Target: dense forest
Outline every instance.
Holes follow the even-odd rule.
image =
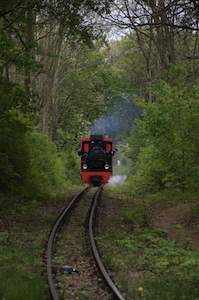
[[[106,242],[104,258],[114,274],[118,274],[118,282],[130,299],[161,300],[198,300],[198,274],[199,270],[198,243],[199,142],[199,6],[197,0],[72,0],[9,0],[0,2],[0,201],[1,205],[0,238],[2,245],[0,252],[0,298],[5,300],[46,299],[43,259],[44,246],[52,223],[62,204],[63,196],[82,187],[79,172],[79,158],[77,152],[80,138],[87,134],[96,133],[112,136],[118,151],[115,161],[115,174],[126,175],[127,179],[124,185],[116,188],[103,204],[99,243]],[[75,299],[88,299],[83,293]],[[151,216],[155,210],[157,216]]]
[[[1,97],[0,120],[0,159],[1,173],[0,177],[1,191],[6,194],[14,194],[23,197],[42,197],[63,189],[70,183],[77,183],[78,161],[76,150],[80,136],[90,131],[97,119],[113,115],[112,123],[104,125],[104,130],[115,137],[116,141],[126,146],[123,154],[124,158],[128,157],[128,173],[131,185],[135,191],[142,192],[155,191],[167,188],[187,189],[194,190],[198,187],[199,173],[198,139],[199,119],[199,99],[198,80],[199,74],[198,7],[196,1],[163,1],[84,1],[9,1],[1,4],[1,25],[0,42],[1,48],[0,71]]]

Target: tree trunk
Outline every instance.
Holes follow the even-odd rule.
[[[26,28],[26,35],[25,39],[26,47],[26,56],[27,62],[25,66],[25,73],[24,84],[27,95],[27,96],[31,94],[31,67],[29,62],[34,61],[34,49],[33,51],[34,45],[34,35],[36,16],[33,9],[34,8],[34,4],[28,3],[28,8],[26,14],[27,25]]]
[[[57,37],[56,47],[55,51],[56,55],[52,69],[52,90],[51,99],[52,123],[52,141],[55,142],[57,141],[57,131],[59,124],[59,116],[58,101],[59,101],[57,93],[58,89],[59,80],[59,76],[61,61],[60,62],[61,55],[60,57],[62,47],[63,37],[64,35],[63,28],[62,24],[59,24],[59,27]]]
[[[166,25],[170,22],[167,15],[165,4],[165,0],[160,0],[156,1],[152,0],[151,2],[150,0],[150,5],[152,12],[152,17],[154,21],[156,34],[154,39],[155,41],[155,45],[157,49],[160,61],[160,66],[162,71],[169,68],[168,67],[169,65],[175,63],[175,52],[174,33],[174,29]]]

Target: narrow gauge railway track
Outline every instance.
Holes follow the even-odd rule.
[[[58,235],[62,227],[67,221],[70,215],[78,204],[78,203],[89,188],[89,186],[71,200],[71,202],[66,206],[58,217],[50,233],[48,241],[46,255],[48,284],[51,298],[53,300],[59,300],[61,299],[54,279],[52,259],[56,241]],[[89,213],[89,218],[88,216],[89,221],[88,228],[89,240],[92,252],[97,266],[103,278],[106,285],[111,289],[114,299],[125,300],[125,299],[112,280],[101,259],[100,255],[94,236],[96,221],[96,215],[97,211],[98,203],[103,191],[103,186],[100,186],[93,197],[92,202]]]
[[[89,218],[89,238],[93,255],[96,262],[98,268],[103,277],[106,284],[111,290],[113,294],[115,299],[124,300],[126,300],[125,299],[111,278],[102,261],[100,255],[94,236],[94,232],[96,217],[97,208],[99,200],[102,194],[102,187],[98,189],[98,190],[94,196]]]
[[[71,200],[71,201],[63,210],[58,217],[50,233],[48,241],[46,255],[47,273],[48,283],[50,294],[52,300],[60,300],[60,298],[53,277],[53,268],[52,259],[56,238],[62,227],[66,221],[66,219],[70,214],[82,197],[88,189],[87,187]]]

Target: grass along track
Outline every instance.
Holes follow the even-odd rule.
[[[69,201],[71,197],[71,193],[63,198],[67,199],[65,200],[62,198],[52,199],[48,199],[41,201],[18,201],[14,198],[1,198],[0,215],[0,245],[0,299],[13,300],[44,300],[46,297],[47,286],[46,285],[46,267],[44,263],[44,246],[51,227],[54,221],[56,214],[57,216],[63,207],[63,205]]]
[[[168,199],[162,196],[143,199],[137,199],[125,196],[120,192],[116,193],[106,191],[99,209],[97,240],[103,259],[104,264],[119,287],[127,299],[144,300],[199,300],[198,276],[199,272],[199,252],[195,241],[190,239],[199,235],[198,218],[196,215],[198,199],[188,201],[180,198],[174,199]],[[165,211],[173,212],[173,216],[175,216],[175,221],[169,217],[162,223],[166,222],[176,228],[175,240],[173,236],[157,225],[157,214],[164,215]],[[172,211],[179,211],[181,208],[181,219],[178,218],[179,214]],[[190,220],[192,220],[192,233],[190,233]]]

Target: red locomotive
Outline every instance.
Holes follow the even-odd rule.
[[[113,145],[112,138],[107,136],[99,135],[91,135],[85,137],[81,139],[80,144],[80,148],[78,152],[81,158],[81,177],[83,182],[94,185],[94,186],[98,186],[102,184],[108,183],[109,179],[112,175],[112,158],[115,152],[113,149]]]

